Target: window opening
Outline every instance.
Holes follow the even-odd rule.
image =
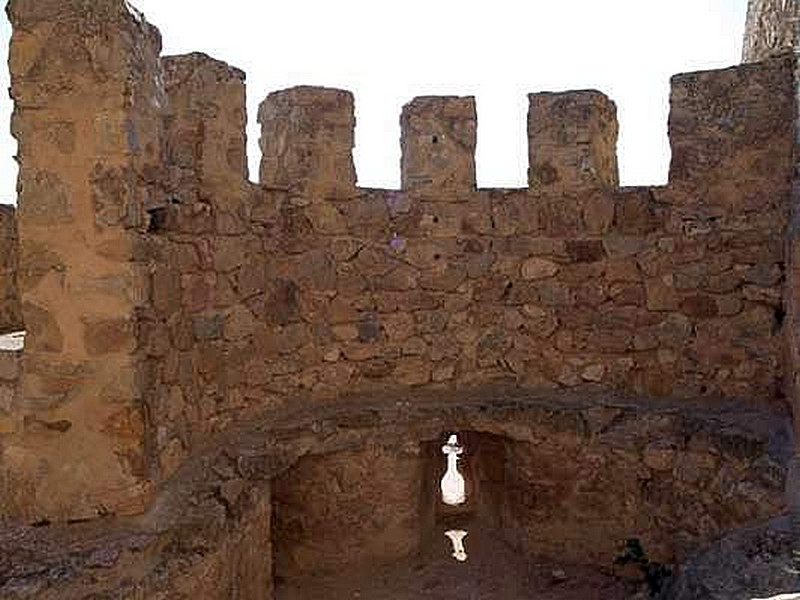
[[[464,448],[459,444],[457,435],[453,434],[449,436],[448,442],[442,448],[442,452],[445,454],[447,462],[447,470],[440,483],[440,487],[442,496],[442,500],[445,504],[455,506],[463,504],[466,500],[465,479],[458,470],[457,464],[460,456],[464,452]]]
[[[468,532],[463,530],[450,530],[445,533],[445,536],[451,540],[453,548],[452,556],[459,562],[466,562],[468,557],[464,545],[464,539],[468,534]]]
[[[3,335],[0,335],[0,351],[5,351],[16,352],[24,350],[26,333],[27,332],[21,331],[19,332],[15,332]]]

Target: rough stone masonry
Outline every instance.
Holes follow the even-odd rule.
[[[271,598],[274,561],[281,576],[396,559],[413,552],[435,518],[422,499],[437,468],[426,453],[447,429],[470,430],[487,451],[473,472],[493,474],[478,515],[496,524],[527,555],[609,567],[625,538],[646,539],[652,555],[676,565],[719,535],[784,512],[783,485],[791,444],[789,406],[795,365],[790,352],[786,235],[791,209],[795,103],[794,62],[774,35],[748,31],[747,65],[673,77],[669,126],[673,160],[666,186],[622,188],[618,184],[616,106],[597,90],[529,95],[529,186],[524,189],[478,189],[475,182],[476,110],[473,97],[414,98],[402,109],[402,190],[360,189],[353,164],[354,98],[345,91],[301,86],[271,94],[262,102],[260,184],[247,179],[245,73],[201,53],[161,57],[159,31],[124,0],[10,0],[7,10],[14,29],[9,60],[20,163],[18,211],[0,209],[0,332],[27,330],[24,352],[0,352],[0,548],[1,598]],[[320,550],[309,533],[323,520],[334,545]],[[378,497],[390,499],[389,510],[374,509]]]

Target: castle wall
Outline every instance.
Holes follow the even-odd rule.
[[[271,94],[261,106],[262,186],[247,183],[244,73],[199,53],[160,59],[158,33],[118,0],[102,0],[87,11],[81,2],[12,3],[12,90],[21,159],[19,215],[21,297],[29,337],[23,360],[25,375],[2,438],[0,466],[9,517],[67,519],[144,511],[157,484],[169,478],[204,442],[233,423],[310,400],[323,403],[355,392],[380,398],[389,391],[407,394],[504,384],[539,390],[602,391],[675,398],[732,397],[775,403],[782,398],[784,246],[791,172],[792,76],[788,58],[674,78],[670,129],[673,157],[668,187],[618,189],[615,105],[596,91],[531,95],[529,189],[484,191],[475,186],[476,111],[473,98],[427,97],[410,101],[402,113],[402,190],[359,189],[352,164],[354,103],[347,91],[302,87]]]
[[[0,205],[0,334],[23,330],[22,316],[17,281],[18,257],[18,241],[15,211],[14,206]]]
[[[255,186],[246,182],[245,95],[244,74],[203,54],[163,58],[165,91],[169,102],[165,117],[165,148],[171,166],[164,192],[165,203],[152,211],[151,225],[146,247],[151,265],[151,293],[149,306],[140,313],[140,342],[146,365],[148,429],[150,433],[152,476],[159,478],[169,477],[205,433],[220,430],[248,405],[266,403],[266,397],[246,398],[242,383],[231,381],[229,373],[239,367],[244,351],[253,352],[243,340],[268,324],[256,320],[243,305],[263,293],[266,285],[264,233],[250,215]]]
[[[153,284],[159,326],[151,332],[156,385],[150,423],[158,432],[155,452],[165,477],[208,435],[261,410],[291,407],[295,399],[331,399],[344,394],[469,387],[494,382],[540,389],[611,390],[663,397],[740,397],[769,402],[783,395],[782,291],[791,152],[791,64],[786,60],[674,78],[670,124],[673,153],[670,186],[617,189],[614,105],[595,91],[531,96],[531,188],[523,190],[477,190],[474,177],[475,110],[471,98],[422,98],[410,103],[403,112],[403,191],[357,189],[351,163],[353,104],[349,93],[302,87],[271,95],[261,107],[264,189],[245,184],[239,167],[218,170],[232,177],[224,186],[199,192],[200,201],[170,203],[165,209],[162,231],[151,237],[160,248]],[[227,119],[228,129],[203,134],[186,147],[198,153],[213,140],[221,157],[227,140],[237,140],[244,103],[242,81],[234,69],[212,78],[224,66],[195,57],[171,57],[165,64],[191,63],[194,76],[168,88],[172,107],[185,106],[185,94]],[[204,164],[197,153],[188,163]]]

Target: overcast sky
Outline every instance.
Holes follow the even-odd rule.
[[[224,0],[131,0],[162,33],[165,54],[202,51],[247,71],[251,179],[256,177],[258,158],[256,113],[258,104],[268,92],[300,84],[322,85],[350,89],[357,98],[356,163],[361,186],[397,187],[399,179],[399,116],[402,105],[415,96],[434,94],[476,95],[478,111],[478,184],[484,187],[525,186],[527,162],[526,117],[528,92],[597,88],[617,102],[621,127],[619,146],[621,177],[624,185],[665,183],[669,159],[666,131],[669,79],[674,73],[731,66],[739,62],[747,0],[402,0]],[[0,200],[7,203],[15,198],[15,145],[5,126],[0,141]],[[12,106],[4,99],[0,106],[0,119],[7,124]],[[10,26],[4,21],[1,30],[7,47]]]

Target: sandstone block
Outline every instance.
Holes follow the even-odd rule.
[[[209,314],[205,315],[198,315],[192,319],[192,329],[194,336],[197,341],[210,341],[219,339],[223,337],[225,322],[224,316],[220,314]]]
[[[467,278],[468,274],[466,268],[462,265],[449,264],[442,270],[429,271],[421,276],[419,283],[420,287],[427,290],[444,291],[451,292],[456,291]]]
[[[601,193],[591,195],[584,203],[583,210],[583,222],[587,232],[591,235],[602,235],[608,232],[614,222],[616,204],[611,194]]]
[[[743,62],[757,62],[792,51],[797,43],[794,24],[798,13],[798,7],[792,2],[787,3],[779,0],[751,0],[748,5],[742,57]]]
[[[713,178],[715,173],[721,177],[734,172],[738,181],[749,180],[748,184],[758,183],[758,189],[763,195],[766,189],[785,189],[784,173],[790,168],[792,136],[791,126],[793,105],[791,59],[783,57],[756,64],[729,69],[677,75],[672,80],[671,108],[669,126],[672,159],[670,169],[670,183],[689,184]],[[771,164],[771,169],[760,169],[760,164]],[[720,198],[730,197],[727,190]]]
[[[716,316],[718,312],[717,304],[714,299],[707,296],[699,295],[685,297],[680,303],[680,311],[691,317],[704,318],[710,318]]]
[[[428,360],[411,358],[407,358],[398,361],[395,369],[392,375],[393,380],[403,385],[414,386],[426,384],[431,380],[432,370],[431,365]]]
[[[62,276],[66,268],[64,260],[42,241],[26,240],[21,243],[20,249],[18,281],[21,289],[26,290],[32,289],[46,276],[51,273]]]
[[[591,365],[582,370],[581,376],[585,381],[597,383],[601,382],[605,379],[606,369],[603,365]]]
[[[12,382],[17,380],[20,374],[20,355],[16,352],[0,351],[0,380],[7,382]]]
[[[456,374],[456,369],[455,365],[443,365],[434,367],[432,374],[432,381],[440,383],[452,380]]]
[[[610,285],[609,292],[609,296],[613,299],[616,304],[637,306],[646,304],[646,291],[645,287],[639,284],[630,284],[618,283]]]
[[[83,319],[84,325],[84,341],[87,352],[91,356],[100,356],[113,353],[130,352],[134,349],[136,342],[131,322],[126,318],[108,318],[88,317]]]
[[[256,315],[261,317],[268,323],[276,325],[285,325],[299,319],[300,311],[300,290],[296,283],[289,280],[278,279],[271,282],[270,288],[263,302],[257,301],[250,307]]]
[[[669,311],[676,310],[678,306],[679,300],[677,292],[674,287],[670,284],[671,280],[668,278],[655,278],[645,281],[645,287],[647,308],[652,311]]]
[[[692,323],[688,317],[679,313],[674,313],[668,315],[657,327],[657,333],[660,343],[671,348],[681,348],[692,332]]]
[[[261,183],[269,187],[287,189],[292,194],[313,198],[349,198],[355,195],[355,170],[352,154],[355,122],[353,97],[351,93],[340,90],[302,86],[270,94],[260,107],[258,117],[262,130],[261,140],[262,158],[260,172]]]
[[[243,239],[235,237],[221,237],[216,242],[214,249],[214,268],[218,271],[226,272],[239,267],[245,262],[246,251]]]
[[[401,118],[401,146],[402,150],[401,177],[403,190],[443,194],[475,190],[475,151],[477,140],[477,118],[474,97],[418,97],[404,107]]]
[[[413,316],[409,313],[402,312],[383,316],[381,320],[383,327],[387,337],[390,341],[403,341],[414,335],[415,331],[415,321]]]
[[[606,265],[605,276],[608,281],[613,282],[637,282],[641,280],[641,274],[635,261],[622,259],[618,260],[608,261]]]
[[[52,353],[59,353],[63,350],[64,342],[63,334],[53,312],[29,302],[23,305],[24,318],[28,333],[26,344],[28,351],[34,351]]]
[[[162,62],[166,92],[169,99],[169,116],[166,134],[166,152],[171,163],[192,171],[201,186],[209,192],[217,192],[243,184],[247,177],[245,126],[246,122],[245,93],[245,73],[204,54],[195,52],[186,55],[163,57]],[[214,193],[212,202],[229,205],[228,194]]]
[[[29,224],[36,226],[50,226],[69,223],[73,220],[72,194],[67,185],[58,174],[45,170],[26,172],[21,176],[21,192],[19,202],[19,218]]]
[[[657,441],[648,444],[644,451],[644,462],[647,467],[656,471],[668,471],[672,469],[676,453],[676,449],[671,444]]]
[[[402,346],[402,354],[406,356],[419,356],[427,354],[429,349],[427,343],[422,338],[414,337],[405,341]]]
[[[574,292],[569,286],[556,282],[551,283],[549,280],[542,283],[538,288],[539,296],[542,304],[551,307],[559,307],[574,306],[576,300]]]
[[[647,245],[646,239],[636,236],[611,236],[605,238],[602,243],[608,256],[614,259],[626,259],[637,255],[644,251]]]
[[[363,343],[369,343],[377,341],[382,336],[382,327],[376,315],[367,315],[357,324],[358,340]]]
[[[579,263],[592,263],[597,262],[605,258],[606,252],[602,240],[570,240],[566,242],[566,252],[572,262]]]
[[[560,268],[558,264],[548,260],[536,257],[528,258],[522,265],[521,272],[523,279],[530,280],[536,280],[549,278],[554,276],[559,272]]]
[[[529,159],[529,184],[531,188],[546,189],[557,189],[581,187],[602,187],[615,188],[618,184],[616,148],[618,129],[616,118],[616,106],[604,95],[595,91],[531,94],[529,98],[530,105],[528,117]]]
[[[623,191],[618,196],[619,200],[616,205],[615,220],[616,230],[623,235],[640,235],[647,234],[657,229],[659,223],[655,212],[656,205],[652,193],[646,188],[634,188]]]

